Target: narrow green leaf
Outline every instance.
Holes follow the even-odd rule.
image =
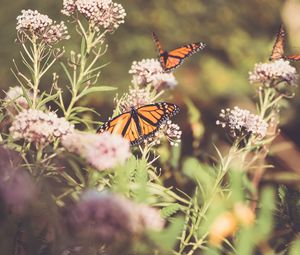
[[[67,68],[64,63],[60,62],[60,64],[62,67],[71,85],[73,82],[72,78]]]
[[[85,89],[78,95],[78,99],[89,94],[96,92],[108,91],[112,91],[117,89],[116,87],[106,86],[96,86],[98,87],[93,87]]]

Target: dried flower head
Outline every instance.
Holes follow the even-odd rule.
[[[108,243],[123,242],[143,232],[145,228],[160,229],[163,227],[163,220],[159,219],[159,212],[154,209],[147,206],[138,205],[127,199],[118,195],[107,192],[98,192],[94,190],[90,190],[83,194],[80,200],[71,213],[71,227],[74,228],[79,235],[90,240],[96,240],[100,242]]]
[[[119,164],[124,163],[126,159],[130,156],[130,146],[128,141],[121,136],[112,134],[106,132],[99,134],[92,134],[75,132],[67,136],[63,137],[62,142],[63,146],[69,151],[77,154],[84,158],[88,163],[94,167],[99,170],[103,170],[111,168]]]
[[[74,132],[74,126],[68,122],[65,118],[58,118],[55,112],[51,112],[45,113],[39,110],[29,109],[18,114],[15,118],[9,130],[12,136],[16,140],[23,139],[29,142],[33,142],[39,145],[46,145],[52,142],[57,138],[60,138],[66,135]]]
[[[17,17],[17,26],[16,28],[18,33],[23,37],[25,36],[26,39],[34,37],[33,36],[47,44],[53,44],[58,42],[64,39],[69,39],[69,37],[67,29],[63,22],[58,24],[46,15],[41,14],[35,10],[34,11],[29,9],[30,10],[22,10],[22,14]]]
[[[129,69],[129,73],[133,75],[133,78],[132,83],[139,86],[145,86],[149,84],[151,84],[156,90],[160,90],[166,88],[172,88],[176,86],[177,82],[173,74],[171,73],[165,73],[162,68],[159,61],[155,59],[144,59],[140,61],[135,61],[133,62],[130,70]]]
[[[245,226],[249,226],[253,224],[255,220],[255,215],[251,209],[249,207],[242,203],[238,203],[234,205],[233,212],[236,218],[240,224]]]
[[[108,31],[112,32],[118,28],[124,21],[126,15],[125,11],[121,4],[114,3],[110,0],[64,0],[62,13],[68,16],[73,15],[77,11],[85,17],[88,21],[94,25],[96,29],[100,29],[102,27]]]
[[[220,114],[221,120],[217,120],[215,124],[220,125],[224,128],[228,128],[231,135],[234,136],[242,136],[250,134],[261,139],[267,134],[268,123],[259,116],[252,114],[247,110],[241,109],[236,106],[232,109],[227,108],[226,110],[222,109]]]
[[[217,217],[213,223],[210,228],[209,238],[209,242],[213,245],[217,246],[221,244],[225,238],[226,238],[232,235],[236,232],[237,228],[237,221],[235,217],[232,213],[228,212],[225,212],[218,217]]]
[[[179,126],[171,121],[172,120],[168,120],[160,126],[159,130],[157,131],[153,137],[148,138],[148,141],[156,144],[160,144],[162,139],[167,139],[171,146],[177,146],[181,143],[181,139],[182,131],[181,131]]]
[[[21,87],[19,86],[15,86],[17,87],[10,87],[8,91],[6,92],[6,96],[4,100],[6,104],[6,108],[9,113],[13,115],[15,115],[21,110],[27,110],[29,107],[29,105],[26,99],[23,95],[23,91]],[[28,96],[32,96],[30,93]]]
[[[289,84],[294,86],[297,82],[298,76],[296,70],[293,66],[290,65],[289,61],[287,61],[283,59],[279,59],[279,60],[273,62],[256,64],[254,68],[254,71],[250,72],[249,73],[249,79],[250,83],[261,83],[267,86],[275,85],[278,82],[284,81]],[[275,84],[271,84],[274,83],[275,81]]]
[[[147,104],[153,103],[153,95],[148,88],[139,88],[135,86],[136,87],[130,87],[128,93],[124,93],[122,97],[119,99],[114,99],[118,102],[115,103],[120,107],[121,112],[126,112],[130,111],[132,107],[137,108]]]

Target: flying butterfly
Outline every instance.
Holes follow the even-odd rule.
[[[153,38],[157,48],[159,52],[159,60],[161,64],[161,65],[165,72],[169,72],[178,67],[183,63],[184,59],[201,50],[207,45],[201,42],[193,43],[184,45],[178,48],[172,50],[168,52],[163,50],[159,40],[156,34],[153,31]]]
[[[106,122],[98,129],[97,133],[101,133],[107,131],[114,134],[120,134],[126,139],[130,141],[131,145],[135,145],[139,144],[156,133],[161,125],[179,112],[179,107],[174,104],[163,102],[158,103],[150,104],[136,108],[132,107],[130,111],[121,114]]]
[[[300,60],[300,55],[291,55],[287,56],[283,55],[285,54],[285,40],[286,34],[283,25],[281,25],[279,30],[277,33],[276,38],[272,51],[271,55],[269,59],[271,61],[279,60],[280,59],[284,59],[294,61]]]

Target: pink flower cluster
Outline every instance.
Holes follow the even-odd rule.
[[[241,109],[237,106],[232,109],[225,109],[227,110],[222,109],[220,114],[221,120],[217,120],[216,125],[220,125],[224,128],[229,128],[230,134],[234,136],[243,136],[249,134],[256,136],[261,139],[267,134],[268,123],[259,116],[252,114],[247,110]]]
[[[114,3],[110,0],[64,0],[62,13],[68,16],[72,15],[77,11],[81,14],[90,22],[95,25],[95,28],[99,29],[102,27],[112,32],[118,28],[120,24],[124,23],[124,19],[126,15],[124,8],[120,4]]]
[[[39,13],[37,10],[22,10],[22,14],[17,17],[17,26],[16,28],[19,34],[28,38],[32,38],[34,36],[42,41],[47,44],[54,44],[64,39],[69,39],[67,28],[63,21],[58,24],[47,16]]]
[[[118,100],[118,103],[122,112],[126,112],[130,111],[132,107],[137,108],[147,104],[153,103],[153,96],[148,88],[140,88],[136,86],[129,88],[129,93],[124,93],[122,97]]]
[[[20,110],[25,110],[29,108],[29,105],[26,99],[23,95],[23,91],[21,87],[19,86],[15,86],[17,87],[10,87],[8,91],[6,92],[6,96],[4,100],[4,101],[6,104],[6,108],[9,113],[13,115],[17,114],[19,111]],[[30,94],[27,96],[31,97],[32,95]]]
[[[164,226],[164,221],[160,216],[159,211],[148,206],[136,204],[128,199],[105,191],[101,192],[91,190],[86,192],[82,195],[81,199],[72,210],[70,219],[71,227],[81,236],[90,240],[95,240],[106,243],[109,242],[123,241],[131,237],[142,233],[146,229],[161,230]]]
[[[71,134],[63,137],[62,141],[62,145],[70,152],[76,153],[86,160],[92,166],[99,170],[103,170],[111,168],[119,164],[124,163],[126,159],[130,156],[130,147],[129,142],[122,137],[118,135],[111,134],[107,132],[100,134],[93,134],[85,133],[75,132]]]
[[[140,61],[135,61],[133,62],[130,70],[129,69],[129,73],[133,75],[133,78],[132,83],[135,85],[141,86],[145,86],[149,84],[154,88],[157,90],[161,90],[167,88],[173,88],[177,85],[177,81],[172,73],[165,73],[163,70],[159,61],[155,59],[144,59]]]
[[[279,59],[279,60],[273,62],[267,63],[262,63],[256,64],[253,71],[249,73],[249,79],[250,83],[261,83],[269,86],[272,81],[279,82],[284,81],[289,84],[291,85],[295,85],[296,84],[298,79],[298,75],[296,70],[295,67],[291,66],[289,62],[283,59]]]
[[[156,144],[160,144],[162,139],[166,138],[170,145],[173,146],[178,146],[181,142],[181,138],[182,132],[179,126],[171,121],[172,120],[168,120],[160,126],[159,130],[156,132],[154,136],[149,138],[148,141]]]
[[[61,118],[57,117],[56,113],[52,112],[45,113],[39,110],[30,109],[20,112],[15,118],[9,130],[12,136],[15,140],[23,139],[29,142],[32,142],[41,145],[46,145],[52,142],[57,138],[60,138],[66,135],[74,132],[74,126],[68,122],[65,118]]]

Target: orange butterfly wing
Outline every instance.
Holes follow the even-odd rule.
[[[278,31],[276,36],[276,40],[273,47],[271,55],[269,59],[270,61],[274,61],[280,59],[282,59],[284,56],[285,38],[285,31],[283,25],[281,25],[279,31]]]
[[[115,134],[121,135],[132,143],[135,143],[138,139],[139,141],[139,134],[137,126],[135,122],[132,117],[130,112],[126,112],[121,114],[110,120],[106,122],[98,129],[97,133],[101,133],[106,131]]]
[[[135,145],[140,143],[149,137],[153,136],[157,131],[161,125],[163,123],[173,116],[179,112],[179,107],[173,104],[163,102],[159,103],[151,104],[140,107],[136,109],[133,108],[131,112],[125,112],[106,122],[98,129],[97,133],[101,133],[107,131],[111,133],[122,135],[126,139],[130,141],[131,145]]]
[[[141,136],[142,140],[144,140],[154,135],[158,130],[161,125],[179,112],[179,108],[177,105],[169,103],[164,102],[160,102],[160,103],[151,104],[140,107],[137,110],[137,114],[139,122],[139,127],[141,131]]]
[[[165,71],[170,71],[176,68],[183,63],[184,59],[196,53],[201,50],[206,46],[204,43],[198,42],[199,43],[194,43],[188,44],[170,51],[168,52],[167,59],[165,65]]]
[[[299,61],[300,59],[300,55],[292,55],[284,57],[284,59],[290,60],[293,61]]]
[[[184,60],[184,59],[201,50],[206,46],[205,44],[200,42],[188,44],[170,51],[168,52],[163,50],[161,46],[160,42],[156,34],[153,31],[153,38],[158,49],[159,53],[159,60],[161,64],[161,65],[165,72],[169,72],[174,69],[181,65]]]

